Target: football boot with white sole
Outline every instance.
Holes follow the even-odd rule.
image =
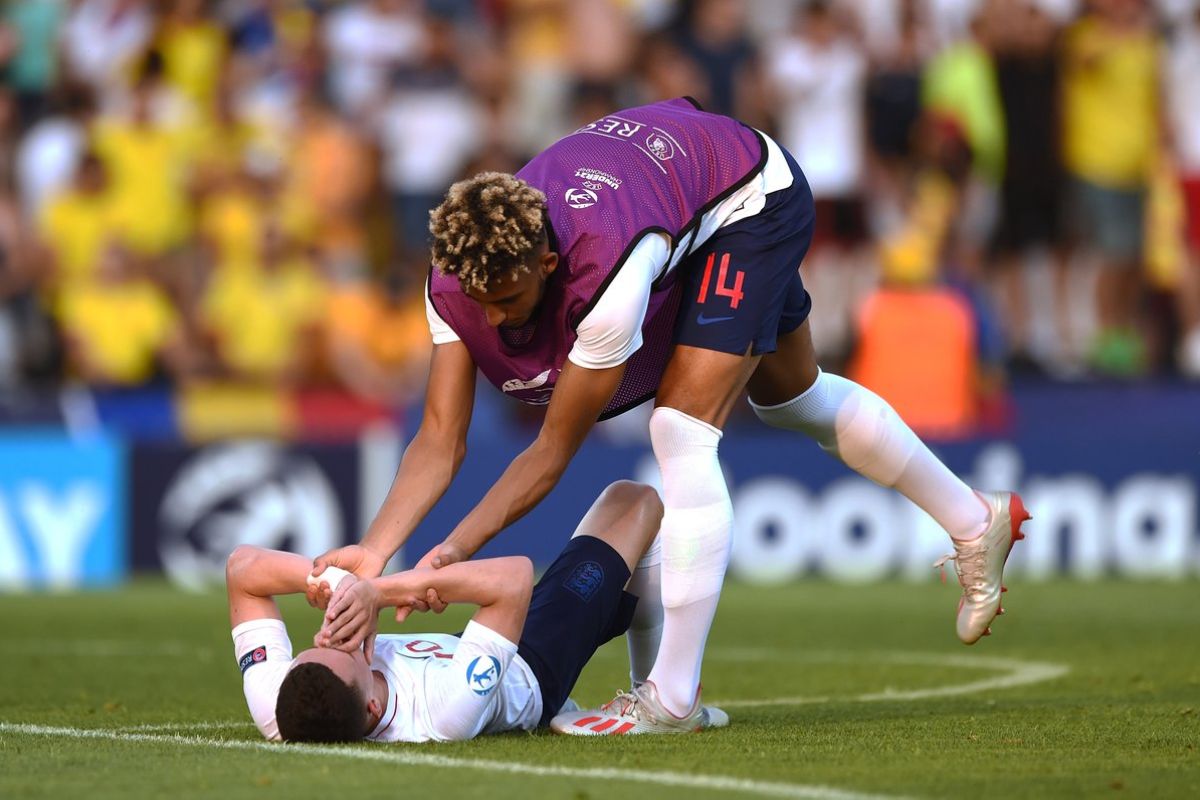
[[[664,707],[652,682],[646,681],[630,691],[619,692],[613,700],[598,709],[559,714],[552,719],[550,727],[553,732],[566,735],[584,736],[693,733],[708,728],[726,727],[729,723],[729,717],[722,709],[701,705],[699,690],[692,709],[684,717],[677,717]]]
[[[1031,518],[1018,494],[1003,492],[978,492],[991,512],[986,530],[975,539],[964,541],[954,540],[955,554],[945,556],[935,563],[934,567],[943,567],[947,561],[953,561],[963,593],[958,606],[956,629],[958,637],[966,644],[973,644],[983,636],[992,634],[990,625],[997,616],[1004,613],[1001,603],[1003,592],[1008,591],[1003,584],[1003,570],[1012,546],[1026,536],[1020,529],[1023,522]]]

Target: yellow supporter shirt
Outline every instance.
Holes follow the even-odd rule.
[[[190,218],[184,184],[186,164],[182,137],[177,132],[157,126],[139,127],[124,122],[110,121],[97,125],[94,146],[108,169],[111,178],[115,220],[123,242],[141,255],[160,255],[183,242],[190,232]]]
[[[1093,18],[1085,18],[1070,28],[1064,38],[1063,113],[1064,163],[1069,172],[1090,182],[1113,188],[1137,188],[1147,179],[1156,150],[1158,138],[1158,43],[1151,32],[1122,33],[1111,29]]]
[[[39,221],[39,231],[42,238],[53,253],[57,272],[55,278],[58,283],[72,283],[92,277],[109,238],[113,233],[116,222],[108,193],[86,194],[69,189],[50,200],[43,209]]]
[[[226,265],[231,269],[253,265],[258,253],[265,213],[262,203],[251,190],[240,187],[229,187],[216,192],[206,198],[200,210],[199,219],[200,231],[214,247],[216,263]]]
[[[151,377],[157,355],[170,339],[177,324],[176,313],[161,290],[150,281],[141,280],[118,284],[83,283],[64,290],[61,306],[61,320],[67,334],[75,339],[86,354],[87,360],[108,380],[115,384],[134,385],[142,383]]]
[[[274,272],[259,268],[222,266],[214,276],[204,300],[204,316],[217,337],[221,354],[227,364],[238,372],[265,377],[273,377],[283,372],[294,360],[302,331],[317,321],[323,310],[323,284],[311,263],[302,259],[296,259],[283,264]]]
[[[200,109],[207,109],[216,91],[218,79],[227,50],[225,33],[219,25],[209,22],[203,22],[186,26],[166,25],[159,43],[164,59],[167,79]]]
[[[223,124],[213,119],[211,114],[199,115],[187,125],[186,130],[180,136],[188,159],[195,164],[198,170],[224,172],[241,170],[244,166],[249,152],[262,147],[260,141],[264,135],[260,128],[242,119]]]

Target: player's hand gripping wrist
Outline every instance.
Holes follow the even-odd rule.
[[[364,650],[369,663],[378,621],[378,612],[381,601],[380,593],[373,581],[349,577],[344,579],[326,612],[324,623],[314,638],[314,644],[319,647],[329,647],[349,652],[366,645]]]
[[[376,578],[381,574],[388,559],[365,544],[357,544],[331,550],[314,559],[313,568],[306,592],[306,598],[311,606],[326,609],[334,593],[336,581],[328,581],[329,587],[322,586],[322,576],[328,568],[334,567],[349,572],[362,579]]]

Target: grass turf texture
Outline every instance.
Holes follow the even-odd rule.
[[[1071,583],[1014,586],[994,636],[969,649],[953,640],[954,587],[891,584],[851,587],[812,582],[771,589],[727,586],[705,664],[706,699],[743,701],[799,696],[797,705],[731,705],[732,727],[692,736],[573,739],[538,733],[486,737],[469,743],[417,746],[364,744],[311,750],[262,743],[244,708],[221,595],[183,595],[158,582],[140,582],[118,592],[2,597],[5,631],[0,643],[4,678],[0,688],[0,769],[0,797],[239,797],[391,796],[600,798],[604,797],[837,796],[833,791],[912,797],[1200,797],[1200,619],[1197,584]],[[1003,676],[1012,670],[961,666],[994,659],[1061,664],[1070,671],[1055,679],[952,696],[868,699],[880,693],[932,690]],[[607,700],[626,675],[623,642],[613,642],[593,660],[573,695],[585,705]],[[513,774],[461,764],[479,760],[544,768],[636,770],[681,775],[672,785],[567,775]],[[316,627],[316,613],[294,597],[282,605],[297,649]],[[10,727],[15,724],[124,732],[125,739],[32,734]],[[455,630],[467,615],[453,610],[442,616],[420,615],[409,628]],[[758,781],[755,786],[710,783],[707,775]]]

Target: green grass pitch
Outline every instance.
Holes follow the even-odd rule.
[[[772,589],[730,584],[725,591],[705,666],[706,699],[729,704],[731,728],[683,737],[566,739],[545,733],[503,735],[449,746],[358,745],[326,748],[271,745],[261,742],[244,709],[221,595],[184,595],[159,582],[140,582],[118,592],[0,596],[4,627],[0,646],[0,798],[266,797],[630,798],[799,797],[847,799],[866,797],[1200,797],[1200,586],[1195,584],[1090,583],[1014,584],[993,636],[968,649],[952,638],[956,586],[889,584],[852,587],[813,581]],[[606,701],[626,677],[623,643],[612,643],[593,660],[573,695],[584,704]],[[297,647],[316,626],[316,613],[294,598],[283,606]],[[466,615],[419,616],[412,629],[454,630]]]

